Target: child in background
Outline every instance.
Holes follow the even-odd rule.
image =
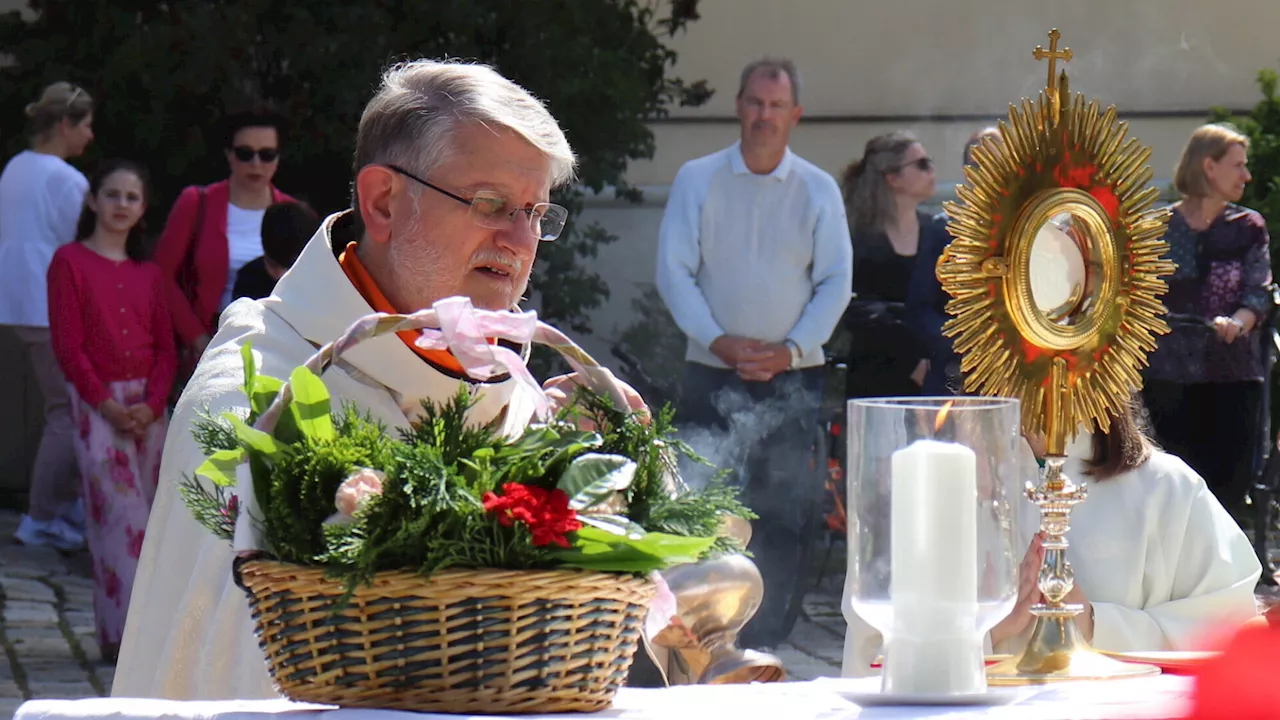
[[[319,227],[321,219],[307,205],[296,202],[283,202],[269,206],[264,213],[261,228],[263,255],[245,265],[237,274],[232,300],[242,298],[261,299],[269,296],[273,291],[275,283],[294,263],[302,250]]]
[[[174,337],[161,269],[145,260],[145,240],[142,219],[146,206],[146,177],[143,168],[126,161],[105,162],[92,181],[74,241],[55,251],[47,278],[53,352],[67,378],[72,417],[78,429],[74,445],[88,511],[86,535],[93,562],[94,602],[98,640],[104,660],[114,662],[122,635],[144,533],[157,486],[160,458],[167,428],[166,403],[176,369]]]

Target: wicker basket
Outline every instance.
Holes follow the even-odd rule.
[[[623,685],[641,638],[643,622],[656,588],[650,580],[628,575],[579,571],[444,570],[427,578],[411,572],[378,573],[371,585],[360,586],[345,605],[339,605],[347,589],[342,582],[325,578],[322,569],[257,558],[238,558],[234,566],[235,581],[247,592],[255,631],[278,691],[292,700],[336,705],[470,714],[592,712],[609,707],[618,688]],[[428,322],[420,316],[382,316],[376,325],[354,326],[342,338],[324,347],[306,363],[318,375],[344,351],[366,338],[423,326]],[[606,370],[561,334],[554,345],[583,375],[588,385],[618,397]],[[293,395],[287,382],[271,407],[257,422],[258,429],[270,432]]]
[[[268,668],[280,692],[292,700],[339,705],[472,714],[590,712],[607,708],[624,681],[641,638],[642,624],[655,588],[649,580],[613,574],[573,571],[449,570],[426,578],[412,573],[380,573],[371,586],[360,587],[343,610],[333,611],[344,590],[342,583],[324,578],[322,570],[265,560],[250,560],[236,564],[236,578],[249,595],[251,613]]]

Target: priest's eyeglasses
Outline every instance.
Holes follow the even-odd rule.
[[[530,207],[508,209],[508,199],[495,191],[479,190],[469,199],[446,190],[396,165],[387,164],[386,167],[468,207],[473,221],[479,226],[494,229],[506,229],[517,221],[517,216],[522,213],[527,217],[532,233],[542,241],[554,241],[562,232],[568,218],[568,210],[556,204],[544,202],[534,204]]]

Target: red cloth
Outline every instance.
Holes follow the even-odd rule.
[[[175,202],[155,249],[154,258],[168,280],[168,295],[173,324],[182,343],[190,345],[203,334],[213,335],[216,327],[219,305],[227,283],[230,264],[227,219],[230,192],[229,181],[225,180],[205,187],[203,220],[192,257],[197,273],[194,303],[188,301],[177,281],[193,232],[199,210],[199,189],[195,186],[186,187]],[[273,203],[294,202],[293,198],[272,187]]]
[[[1233,636],[1220,656],[1206,663],[1197,671],[1191,713],[1187,716],[1187,720],[1272,720],[1280,716],[1280,625],[1260,622],[1248,624]]]
[[[164,412],[177,368],[173,332],[167,300],[167,284],[157,265],[128,260],[120,263],[101,256],[78,241],[61,246],[53,256],[48,275],[51,344],[62,370],[81,398],[96,409],[111,396],[107,383],[137,379],[147,379],[146,401],[158,418]]]

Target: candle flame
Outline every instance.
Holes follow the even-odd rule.
[[[955,400],[949,400],[942,406],[935,420],[935,433],[941,430],[944,424],[952,406],[954,405]]]

